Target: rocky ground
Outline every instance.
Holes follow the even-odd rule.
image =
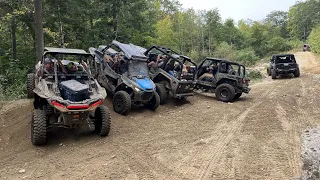
[[[276,179],[289,179],[301,176],[301,142],[300,135],[305,129],[314,127],[320,124],[319,94],[320,90],[320,66],[315,57],[309,52],[300,52],[295,54],[302,70],[300,78],[285,77],[281,79],[273,80],[269,77],[251,86],[251,92],[233,103],[223,103],[218,101],[213,97],[198,95],[190,98],[185,102],[173,101],[160,107],[154,112],[137,108],[131,111],[128,116],[122,116],[112,112],[112,127],[110,135],[105,138],[100,138],[91,133],[83,132],[79,137],[63,129],[59,129],[49,133],[49,140],[47,145],[42,147],[36,147],[31,144],[30,137],[30,124],[32,108],[32,100],[21,100],[0,104],[0,179],[131,179]],[[104,103],[112,110],[110,97]]]

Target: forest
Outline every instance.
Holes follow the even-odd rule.
[[[257,61],[275,52],[284,52],[297,48],[301,48],[304,42],[309,43],[313,52],[320,53],[320,0],[309,0],[297,2],[287,12],[281,11],[273,11],[260,21],[246,19],[236,22],[232,19],[222,19],[218,9],[205,10],[183,9],[179,1],[175,0],[71,0],[42,0],[42,8],[44,41],[45,47],[55,47],[78,48],[88,50],[89,47],[96,47],[101,44],[108,44],[114,39],[126,43],[132,43],[140,46],[147,47],[154,45],[160,45],[167,46],[189,56],[197,62],[208,56],[222,58],[242,63],[248,66],[254,66]],[[33,0],[0,0],[0,100],[6,100],[26,97],[26,74],[35,66],[35,29]]]

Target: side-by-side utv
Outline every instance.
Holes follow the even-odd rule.
[[[126,115],[130,110],[132,105],[142,105],[147,108],[152,110],[156,110],[160,103],[160,97],[156,91],[156,87],[149,76],[149,70],[147,64],[147,57],[135,46],[131,44],[124,44],[117,41],[112,41],[112,44],[108,46],[101,46],[97,49],[93,48],[88,49],[95,57],[95,64],[92,70],[97,78],[99,83],[104,87],[113,95],[113,107],[116,113]],[[106,57],[112,54],[119,56],[118,60],[109,59],[107,62]]]
[[[91,75],[89,65],[92,60],[92,55],[83,50],[79,49],[51,48],[44,48],[43,60],[39,62],[35,67],[35,72],[28,74],[27,81],[27,93],[29,98],[34,98],[34,109],[31,124],[31,140],[34,145],[38,145],[45,144],[47,139],[47,133],[48,129],[57,127],[70,128],[77,128],[82,125],[94,126],[94,131],[101,136],[107,136],[110,130],[110,114],[108,108],[102,104],[106,96],[106,92]]]

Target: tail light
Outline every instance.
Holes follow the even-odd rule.
[[[56,107],[60,108],[64,108],[66,107],[62,104],[57,102],[57,101],[53,101],[51,102],[53,106],[54,105]]]
[[[91,103],[91,107],[95,107],[100,105],[102,102],[102,100],[99,100],[97,101],[92,104]]]
[[[246,77],[242,78],[242,83],[245,84],[246,82],[246,78],[244,78]]]

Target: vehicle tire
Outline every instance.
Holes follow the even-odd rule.
[[[96,108],[95,113],[95,122],[94,120],[95,131],[98,135],[103,137],[108,135],[110,131],[110,127],[111,121],[110,113],[109,109],[105,106],[104,105],[100,105],[100,106]]]
[[[277,75],[276,70],[272,69],[271,68],[271,73],[272,79],[276,79],[277,77]]]
[[[34,93],[33,91],[35,87],[35,74],[31,73],[30,72],[27,76],[27,98],[34,98]]]
[[[267,72],[268,76],[271,76],[271,72],[269,68],[267,68]]]
[[[148,103],[144,105],[145,107],[146,108],[154,111],[159,107],[160,103],[160,97],[157,92],[154,92],[154,96],[152,98]]]
[[[300,70],[298,68],[294,73],[295,78],[296,77],[299,77],[300,75]]]
[[[235,95],[235,90],[233,86],[227,83],[222,83],[224,84],[220,84],[217,88],[216,87],[215,94],[218,100],[225,102],[230,102],[234,99]]]
[[[127,92],[123,91],[119,91],[117,92],[116,92],[113,98],[113,105],[114,111],[120,114],[125,115],[130,111],[131,107],[131,98],[129,94]]]
[[[47,129],[47,119],[45,110],[37,109],[36,108],[33,112],[33,114],[31,124],[31,138],[32,144],[37,145],[42,145],[46,143]]]
[[[160,83],[156,83],[156,91],[158,94],[160,98],[160,104],[164,104],[166,103],[168,98],[168,94],[167,93],[164,85]]]
[[[235,100],[239,99],[242,95],[242,93],[236,93],[234,99]]]

